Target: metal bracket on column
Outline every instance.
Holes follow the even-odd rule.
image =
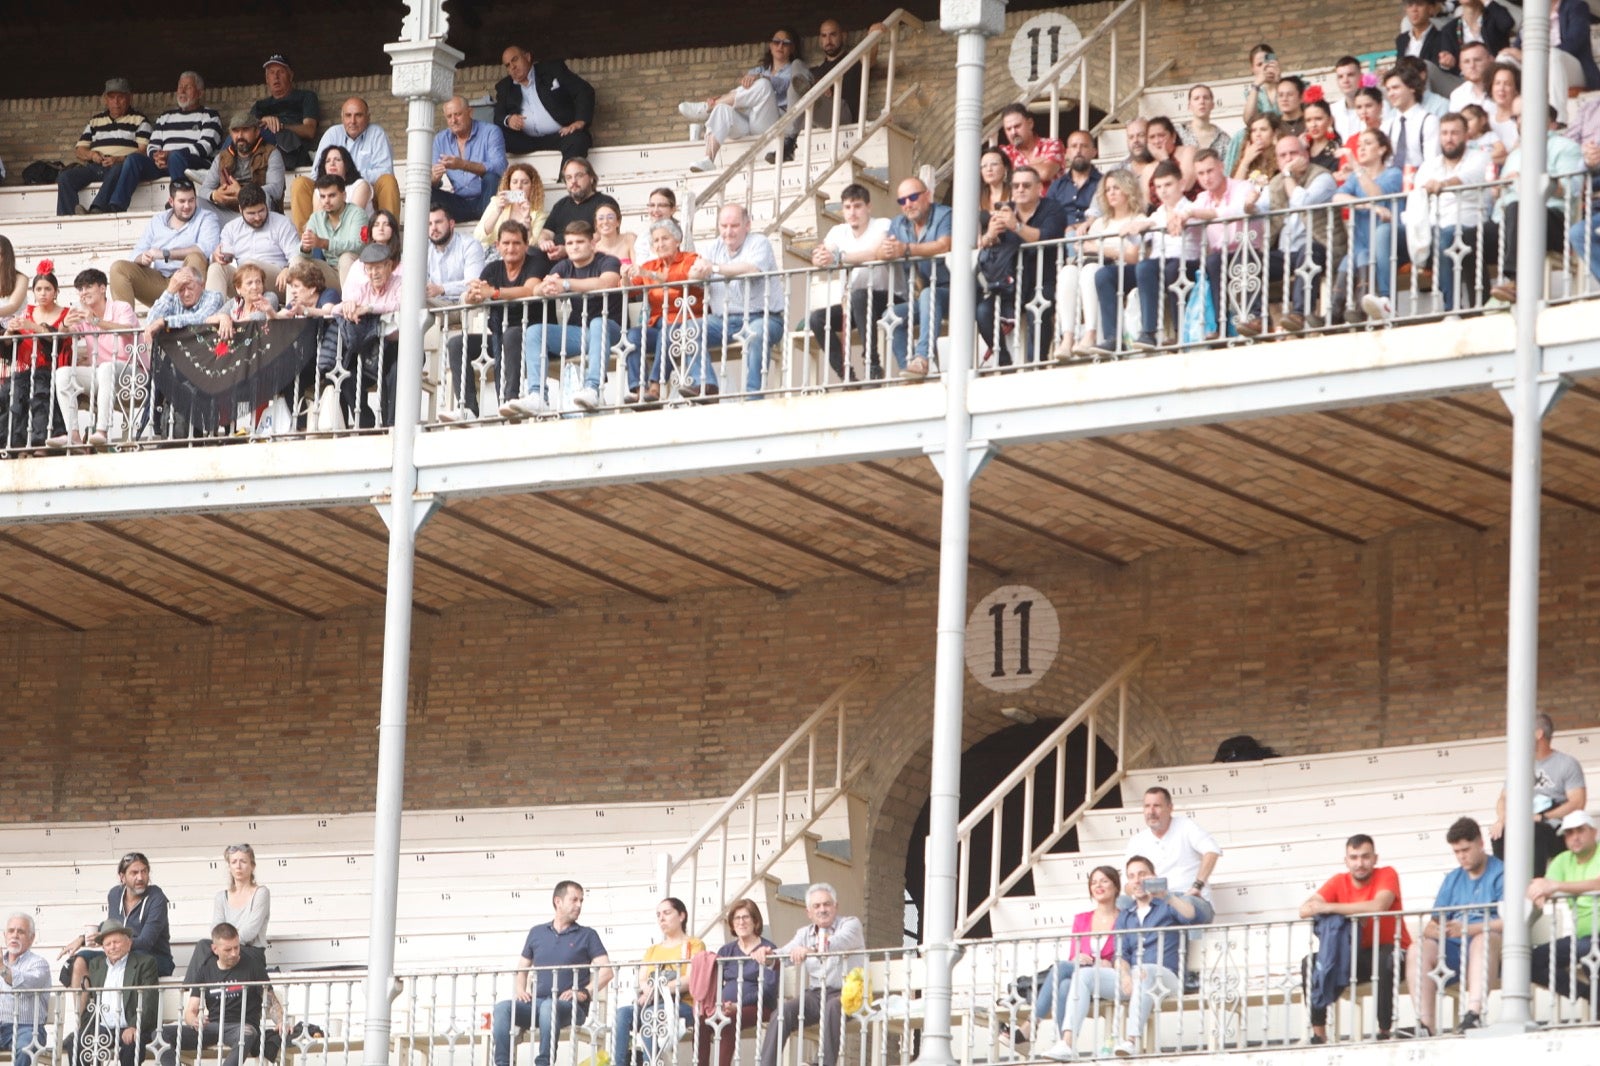
[[[418,493],[414,498],[414,508],[412,514],[412,534],[415,535],[444,502],[443,498],[435,495]],[[373,499],[373,504],[387,526],[392,528],[392,505],[387,497]]]
[[[968,442],[965,475],[970,484],[999,450],[988,441],[974,440]],[[945,452],[943,448],[930,448],[925,451],[942,479],[948,477],[945,466]]]
[[[1573,385],[1571,377],[1557,373],[1545,373],[1539,375],[1537,382],[1540,418],[1541,422],[1558,399]],[[1513,415],[1516,415],[1515,392],[1516,384],[1514,380],[1506,380],[1493,383],[1493,387],[1497,390]]]

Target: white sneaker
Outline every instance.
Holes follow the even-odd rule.
[[[499,412],[502,417],[514,420],[542,415],[548,412],[548,406],[541,395],[535,394],[510,400],[500,406]]]
[[[575,392],[572,397],[572,404],[576,407],[586,411],[595,411],[600,408],[601,402],[599,391],[595,388],[586,386]]]
[[[692,121],[703,121],[709,116],[709,106],[703,101],[685,101],[678,105],[679,114]]]
[[[1118,1057],[1131,1057],[1137,1055],[1137,1050],[1133,1041],[1128,1039],[1123,1039],[1116,1044],[1113,1050],[1114,1055]]]
[[[454,424],[477,420],[477,413],[467,408],[456,408],[454,409],[440,409],[437,414],[437,421],[443,424]]]
[[[1391,319],[1393,314],[1392,304],[1389,298],[1369,293],[1364,295],[1361,302],[1362,308],[1369,317],[1387,321]]]
[[[698,173],[708,172],[715,169],[716,165],[715,161],[709,157],[707,157],[691,165],[691,171]]]
[[[1064,1041],[1058,1040],[1042,1053],[1045,1058],[1057,1061],[1069,1061],[1077,1059],[1077,1055],[1073,1047]]]

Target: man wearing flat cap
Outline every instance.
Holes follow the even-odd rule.
[[[269,95],[257,101],[252,110],[259,117],[264,139],[276,144],[284,154],[287,169],[309,166],[312,160],[312,150],[316,146],[320,117],[320,104],[317,95],[309,90],[295,89],[294,74],[287,57],[282,53],[275,53],[263,63],[264,77]]]
[[[318,375],[331,389],[336,383],[347,427],[371,427],[376,423],[365,396],[369,387],[380,385],[382,424],[394,424],[394,370],[398,354],[397,342],[402,270],[395,252],[386,244],[366,244],[359,253],[359,264],[351,269],[341,302],[331,309],[332,320],[322,339],[318,360]]]
[[[102,1062],[118,1061],[123,1066],[137,1066],[156,1027],[159,1011],[158,970],[155,958],[132,950],[133,934],[120,920],[108,919],[100,924],[97,937],[103,953],[87,957],[88,988],[78,991],[79,1026],[68,1038],[68,1061],[81,1062],[80,1056],[89,1057],[85,1044],[95,1049],[92,1059]]]
[[[218,153],[200,189],[201,205],[224,214],[221,224],[229,222],[238,211],[238,195],[241,185],[252,182],[263,189],[273,210],[281,210],[285,187],[285,158],[281,151],[262,137],[260,121],[251,110],[239,110],[228,119],[232,141]]]
[[[131,85],[126,78],[114,77],[107,80],[103,96],[104,108],[89,119],[75,147],[76,164],[63,169],[58,177],[58,216],[87,213],[80,203],[79,194],[89,185],[103,179],[113,166],[130,154],[145,152],[151,135],[151,126],[147,116],[131,108]]]

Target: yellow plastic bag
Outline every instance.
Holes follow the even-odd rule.
[[[854,1015],[862,1010],[867,994],[865,973],[862,968],[856,967],[848,973],[842,985],[840,1003],[842,1011],[848,1015]]]

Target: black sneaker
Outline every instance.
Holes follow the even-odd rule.
[[[1469,1010],[1462,1017],[1456,1029],[1457,1033],[1463,1033],[1469,1030],[1482,1027],[1482,1021],[1478,1012]]]
[[[1311,1045],[1326,1045],[1328,1041],[1326,1036],[1316,1034],[1312,1034],[1306,1042]]]

